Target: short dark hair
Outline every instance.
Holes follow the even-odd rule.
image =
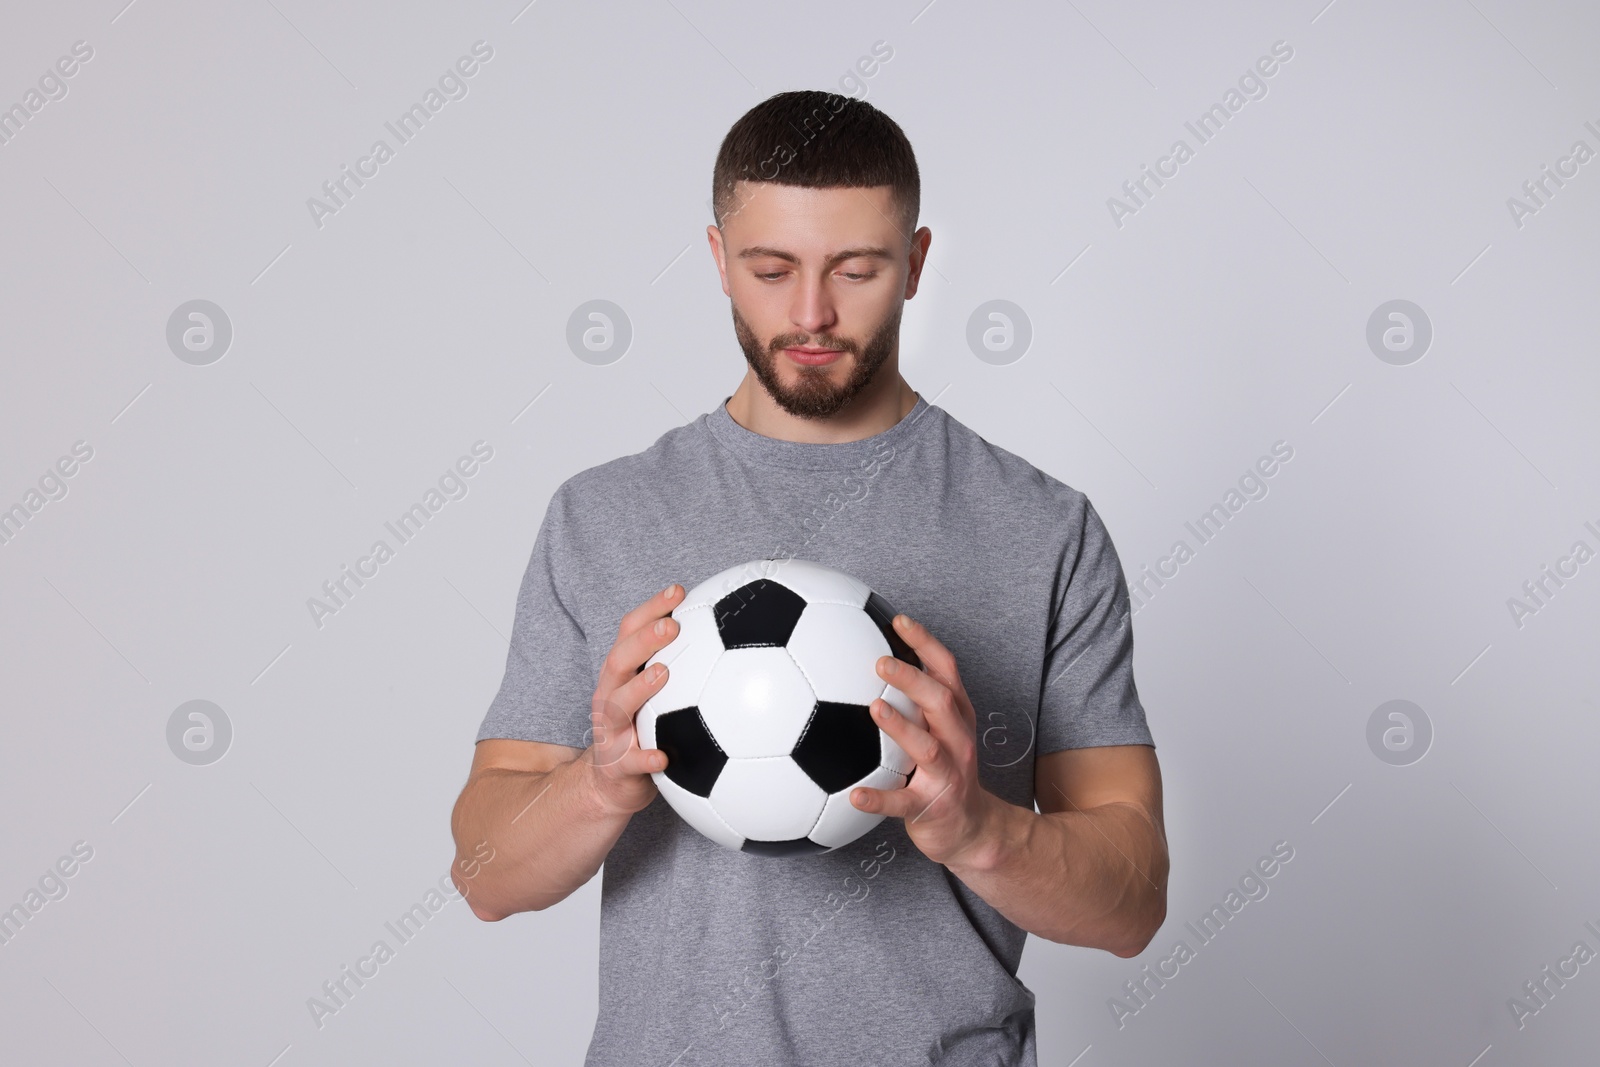
[[[735,182],[742,180],[816,188],[891,186],[900,211],[898,222],[907,240],[915,229],[920,209],[920,178],[913,150],[901,127],[879,109],[861,100],[815,89],[778,93],[747,111],[729,130],[720,146],[713,173],[713,212],[719,228],[735,210]]]

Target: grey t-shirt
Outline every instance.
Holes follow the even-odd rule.
[[[584,471],[562,483],[551,499],[520,589],[506,672],[477,736],[588,746],[591,693],[622,616],[673,581],[689,587],[730,566],[762,558],[802,557],[848,572],[923,624],[952,651],[977,714],[981,782],[1001,798],[1032,810],[1035,756],[1068,748],[1152,743],[1134,681],[1128,591],[1113,544],[1087,497],[978,435],[920,396],[911,413],[876,437],[840,444],[805,444],[764,437],[737,424],[722,405],[636,453]],[[1015,977],[1027,935],[910,842],[901,819],[887,818],[858,841],[827,854],[772,859],[724,849],[693,830],[659,796],[632,818],[602,867],[599,1015],[585,1063],[591,1067],[718,1064],[1036,1065],[1033,993]]]

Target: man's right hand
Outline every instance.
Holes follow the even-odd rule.
[[[618,635],[602,666],[591,706],[593,741],[582,757],[592,768],[592,784],[599,804],[607,813],[632,814],[647,806],[659,792],[649,774],[664,769],[668,759],[662,750],[639,748],[634,718],[644,703],[663,686],[669,671],[663,662],[641,671],[645,661],[676,638],[680,626],[669,614],[685,593],[676,582],[622,617]]]

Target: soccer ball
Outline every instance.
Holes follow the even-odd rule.
[[[918,657],[892,629],[893,608],[856,578],[816,563],[792,558],[757,560],[719,573],[694,587],[672,614],[681,627],[676,638],[648,661],[668,664],[669,680],[640,710],[635,721],[640,747],[661,749],[669,757],[666,769],[651,774],[662,796],[688,824],[722,846],[761,856],[787,856],[830,851],[860,838],[884,817],[855,809],[848,796],[856,785],[890,790],[904,785],[915,768],[912,760],[871,718],[869,706],[878,697],[921,726],[923,716],[910,699],[877,676],[876,660],[887,654],[919,667]]]

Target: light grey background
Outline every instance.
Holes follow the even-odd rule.
[[[18,102],[77,40],[94,54],[0,151],[0,508],[15,505],[78,440],[94,454],[0,551],[5,744],[0,749],[0,909],[14,905],[79,840],[95,854],[0,952],[0,1059],[98,1064],[577,1063],[593,1024],[598,884],[548,912],[484,925],[453,901],[319,1030],[306,1005],[447,871],[449,811],[504,660],[515,592],[550,491],[577,470],[638,449],[727,396],[743,367],[704,238],[713,154],[730,123],[769,93],[803,86],[863,93],[904,126],[921,166],[932,258],[901,338],[908,380],[981,434],[1090,494],[1135,581],[1278,440],[1295,454],[1137,613],[1137,675],[1164,763],[1173,864],[1169,921],[1141,961],[1035,941],[1024,954],[1047,1064],[1571,1064],[1593,1057],[1600,965],[1589,964],[1520,1028],[1507,1003],[1600,925],[1595,829],[1600,562],[1587,563],[1519,626],[1507,602],[1580,540],[1600,550],[1594,323],[1600,160],[1588,163],[1519,227],[1506,201],[1581,140],[1600,150],[1600,8],[1570,1],[984,5],[958,0],[770,7],[723,3],[351,4],[111,2],[9,7],[0,36],[0,106]],[[315,224],[307,204],[480,39],[494,56],[337,214]],[[495,456],[320,629],[306,605],[480,439]],[[1254,99],[1119,228],[1107,204],[1279,40],[1294,51]],[[1136,1014],[1118,1021],[1107,1002],[1178,939],[1280,840],[1295,857]],[[1395,298],[1423,308],[1434,334],[1423,359],[1393,366],[1367,347],[1368,316]],[[1368,748],[1368,718],[1388,700],[1413,701],[1433,727],[1426,758],[1398,767]],[[167,347],[168,317],[195,298],[223,308],[234,336],[221,360],[193,366]],[[629,351],[603,366],[568,350],[567,318],[587,300],[612,300],[632,323]],[[197,766],[168,749],[168,718],[193,699],[220,706],[233,730],[224,758]],[[968,317],[991,299],[1022,307],[1033,333],[1025,356],[999,365],[967,347]],[[880,40],[894,52],[870,77],[840,82]]]

